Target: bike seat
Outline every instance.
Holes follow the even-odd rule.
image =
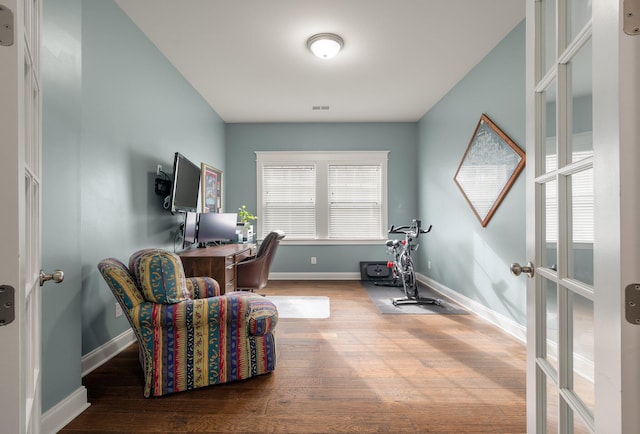
[[[386,246],[389,247],[398,247],[401,243],[401,241],[400,240],[390,239],[386,241]]]

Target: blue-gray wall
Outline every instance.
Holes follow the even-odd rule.
[[[46,410],[72,393],[81,386],[82,286],[82,275],[80,241],[81,208],[80,200],[81,118],[82,47],[81,38],[81,0],[46,0],[43,5],[42,44],[43,145],[42,234],[42,268],[49,273],[57,268],[64,270],[65,278],[61,284],[46,283],[42,291],[42,409]]]
[[[438,282],[521,324],[525,325],[525,279],[512,277],[509,270],[509,263],[525,261],[525,206],[524,171],[518,178],[485,228],[481,226],[453,179],[476,126],[482,113],[486,113],[520,148],[525,149],[525,27],[523,21],[506,37],[462,80],[433,108],[419,121],[418,173],[420,212],[424,219],[434,226],[427,242],[422,243],[418,270]]]
[[[417,142],[417,123],[280,123],[276,124],[228,124],[226,129],[227,135],[227,171],[224,175],[225,185],[225,211],[234,212],[244,203],[251,211],[256,211],[256,151],[332,151],[389,150],[388,179],[389,224],[404,224],[417,217],[417,196],[418,188],[415,181],[418,168],[415,157]],[[358,273],[360,261],[386,261],[384,242],[377,245],[282,245],[272,267],[272,272],[309,272]],[[316,266],[309,263],[312,256],[317,258]]]
[[[224,124],[218,115],[184,79],[112,0],[46,0],[44,9],[43,114],[44,121],[43,262],[45,269],[64,268],[68,276],[61,287],[45,287],[43,301],[43,411],[47,410],[80,386],[80,358],[129,328],[126,318],[115,318],[115,300],[95,267],[102,258],[113,256],[126,262],[130,254],[138,249],[151,246],[174,249],[174,235],[182,219],[162,209],[162,198],[153,192],[157,164],[162,164],[165,172],[172,173],[173,152],[179,151],[195,163],[206,162],[225,170]]]

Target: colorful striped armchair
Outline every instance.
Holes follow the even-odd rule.
[[[262,296],[244,292],[234,292],[220,296],[219,284],[213,279],[206,277],[185,277],[180,257],[162,249],[146,249],[134,253],[130,258],[128,267],[115,258],[108,258],[98,263],[98,268],[121,306],[138,340],[140,357],[145,382],[144,397],[158,396],[215,384],[240,380],[274,371],[276,364],[276,353],[274,331],[278,318],[276,306]]]

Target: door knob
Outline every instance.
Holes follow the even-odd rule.
[[[523,273],[529,276],[528,277],[532,278],[534,276],[534,272],[535,268],[533,263],[532,262],[528,262],[526,266],[521,266],[519,263],[515,262],[517,263],[513,263],[510,265],[510,269],[511,273],[515,276],[519,276],[522,272]]]
[[[39,282],[41,287],[47,281],[52,280],[56,283],[61,283],[64,279],[64,272],[61,270],[54,270],[54,272],[50,274],[47,274],[40,270]]]

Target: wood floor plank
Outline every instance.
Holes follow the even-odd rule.
[[[330,297],[331,316],[325,319],[280,319],[277,328],[277,367],[275,372],[251,379],[150,399],[142,398],[143,382],[135,343],[83,379],[91,406],[63,429],[62,433],[351,433],[526,433],[525,378],[526,351],[521,343],[473,315],[381,315],[358,281],[272,281],[263,292],[270,295],[317,295]]]

